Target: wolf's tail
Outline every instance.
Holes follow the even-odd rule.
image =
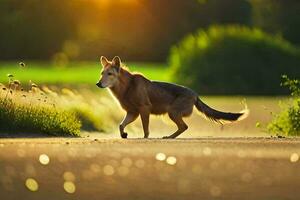
[[[210,107],[203,102],[198,98],[196,102],[195,103],[196,108],[202,113],[206,116],[205,117],[213,121],[218,123],[223,124],[227,122],[231,122],[238,121],[245,119],[249,114],[249,109],[248,111],[247,107],[242,111],[238,113],[222,112],[214,109]]]

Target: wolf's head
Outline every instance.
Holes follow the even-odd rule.
[[[101,88],[112,87],[119,82],[119,78],[121,67],[121,59],[117,56],[114,57],[112,61],[108,61],[106,57],[102,56],[101,56],[100,60],[102,67],[101,75],[100,79],[96,85]]]

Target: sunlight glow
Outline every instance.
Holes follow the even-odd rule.
[[[112,5],[116,5],[116,4],[120,5],[129,6],[135,6],[139,4],[141,2],[138,0],[94,0],[99,6],[101,8],[106,8],[111,6]]]

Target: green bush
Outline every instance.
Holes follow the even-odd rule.
[[[270,133],[283,134],[283,135],[296,136],[300,136],[300,80],[292,80],[284,76],[284,80],[283,84],[284,86],[288,86],[291,92],[292,100],[290,104],[286,105],[282,112],[274,116],[274,118],[272,122],[268,125],[268,129]]]
[[[229,26],[213,26],[206,30],[199,30],[197,33],[188,35],[177,45],[172,47],[169,59],[169,63],[173,73],[173,81],[188,86],[192,88],[201,94],[221,94],[225,95],[236,94],[258,94],[263,95],[278,94],[282,94],[286,91],[279,87],[281,73],[294,77],[299,77],[300,73],[299,67],[300,65],[300,50],[281,38],[269,35],[258,29],[234,25]]]

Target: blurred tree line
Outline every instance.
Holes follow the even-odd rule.
[[[119,55],[127,60],[144,61],[165,61],[169,53],[170,47],[188,33],[192,32],[201,27],[205,28],[212,24],[238,24],[250,26],[257,26],[270,33],[280,35],[294,44],[300,44],[300,11],[300,1],[294,0],[185,0],[104,0],[0,0],[0,59],[4,60],[15,59],[55,59],[65,61],[72,59],[94,59],[102,55],[110,56]]]

